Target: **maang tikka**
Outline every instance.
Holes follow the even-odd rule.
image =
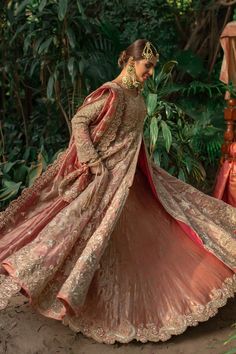
[[[152,43],[148,41],[149,42],[146,42],[145,46],[142,53],[142,57],[147,60],[152,60],[154,56],[155,58],[156,56],[157,61],[159,61],[159,55],[156,49]],[[154,50],[156,52],[153,52],[153,48]]]

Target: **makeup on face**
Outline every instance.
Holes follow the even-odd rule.
[[[136,74],[138,81],[143,82],[147,80],[148,78],[149,77],[153,75],[154,69],[156,65],[157,61],[156,57],[155,59],[154,57],[153,60],[148,60],[144,59],[136,62]]]

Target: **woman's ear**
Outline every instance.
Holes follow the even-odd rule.
[[[128,60],[127,64],[132,65],[134,65],[135,62],[133,57],[131,55]]]

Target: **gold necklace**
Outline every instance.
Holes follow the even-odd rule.
[[[121,78],[121,86],[125,88],[126,89],[133,91],[138,91],[136,92],[141,93],[143,89],[143,85],[140,82],[133,78],[130,79],[130,77],[125,75],[122,77]]]
[[[120,86],[120,87],[129,91],[129,92],[136,93],[136,96],[139,96],[141,93],[143,88],[136,87],[134,86],[132,87],[128,86],[122,82],[122,79],[121,81],[117,81],[113,80],[113,82]]]

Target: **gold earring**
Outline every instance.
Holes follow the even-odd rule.
[[[138,89],[142,87],[141,83],[138,81],[137,80],[136,74],[135,70],[134,59],[135,58],[131,57],[129,58],[129,62],[127,66],[127,75],[123,76],[122,81],[123,85],[127,88],[130,89],[134,88],[138,88]]]
[[[122,83],[123,83],[125,87],[130,89],[134,87],[133,84],[133,77],[135,73],[134,65],[132,56],[130,58],[127,67],[127,73],[122,79]]]

